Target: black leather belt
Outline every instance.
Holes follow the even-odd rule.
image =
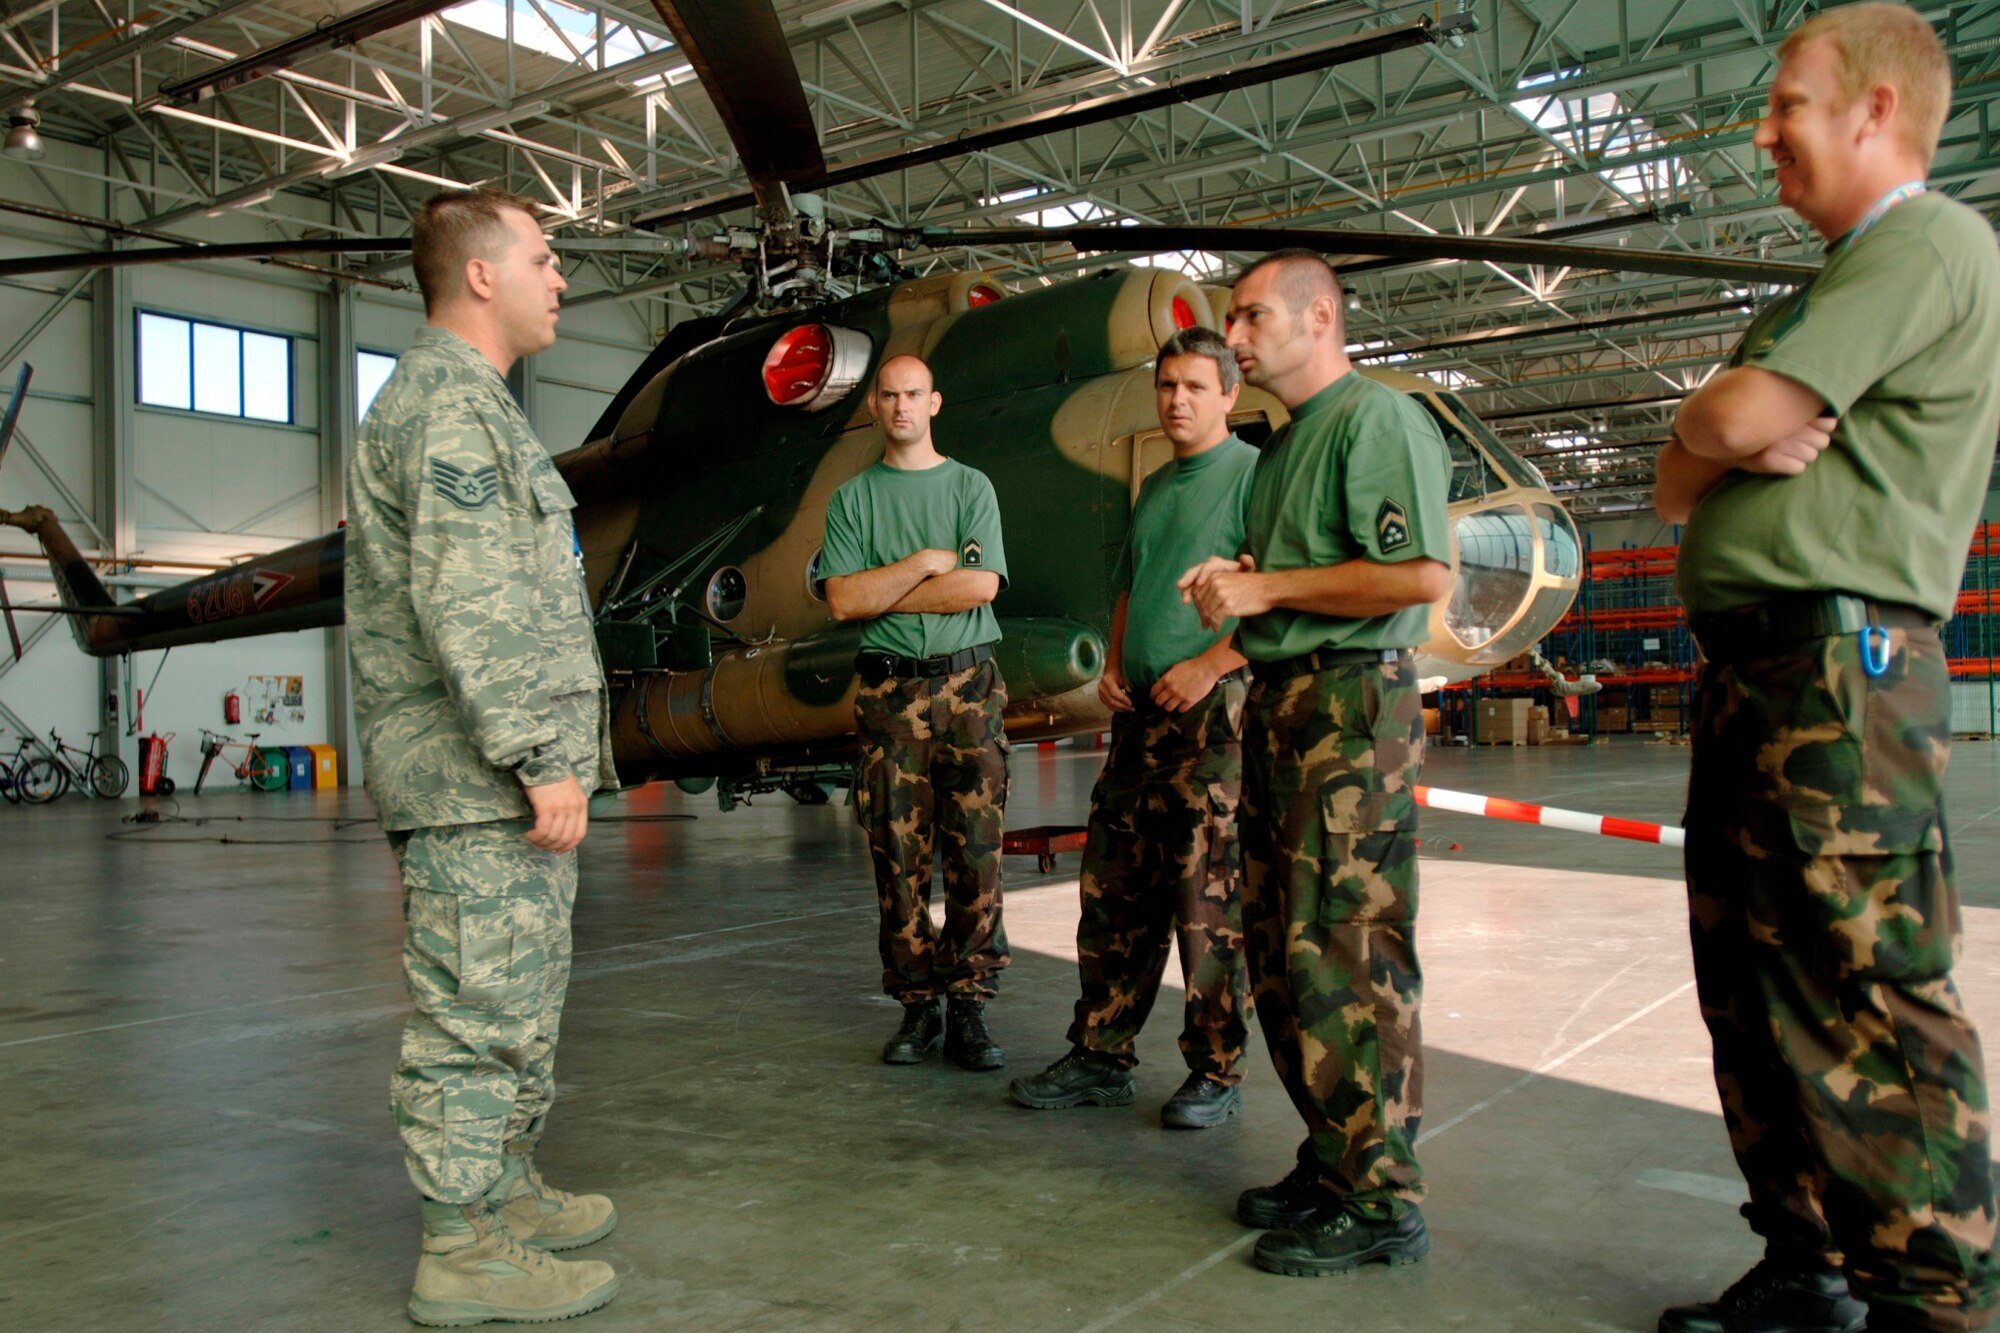
[[[907,657],[874,650],[863,650],[856,658],[856,670],[865,682],[875,685],[888,678],[938,678],[951,675],[990,660],[993,654],[993,644],[985,643],[953,653],[920,658]]]
[[[1940,622],[1923,610],[1902,603],[1878,602],[1843,593],[1787,595],[1741,609],[1692,617],[1689,628],[1709,661],[1737,660],[1782,653],[1811,641],[1864,630],[1869,627],[1911,629],[1935,628]]]
[[[1309,653],[1272,661],[1252,661],[1248,664],[1252,677],[1259,683],[1274,683],[1301,675],[1317,673],[1336,666],[1360,664],[1393,664],[1406,659],[1411,651],[1406,649],[1346,649],[1322,648]]]

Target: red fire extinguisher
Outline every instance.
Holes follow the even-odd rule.
[[[241,723],[242,717],[241,695],[233,690],[225,694],[223,702],[224,722],[229,725],[237,725]]]

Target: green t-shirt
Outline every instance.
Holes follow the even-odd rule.
[[[1390,565],[1419,557],[1451,562],[1447,492],[1451,468],[1449,452],[1438,428],[1424,408],[1403,394],[1350,371],[1293,410],[1292,419],[1264,448],[1255,472],[1247,515],[1245,549],[1265,571],[1334,566],[1357,558]],[[1414,606],[1384,617],[1340,618],[1281,608],[1242,621],[1238,648],[1253,661],[1274,661],[1322,648],[1411,648],[1428,638],[1428,606]]]
[[[1146,691],[1171,667],[1203,652],[1236,629],[1232,619],[1218,633],[1202,629],[1197,609],[1185,603],[1177,582],[1188,569],[1215,555],[1233,559],[1241,548],[1245,531],[1244,514],[1259,451],[1232,435],[1192,458],[1171,460],[1144,480],[1114,577],[1114,591],[1129,594],[1122,658],[1126,680],[1135,690]]]
[[[1991,226],[1977,212],[1935,192],[1897,203],[1850,244],[1835,243],[1821,274],[1753,319],[1731,362],[1784,374],[1818,394],[1839,419],[1828,449],[1795,478],[1729,472],[1697,505],[1682,534],[1677,589],[1690,615],[1732,610],[1790,592],[1837,591],[1916,606],[1942,619],[1950,616],[1987,483],[2000,424],[2000,249]]]
[[[948,458],[932,468],[910,471],[879,463],[840,486],[829,501],[820,566],[821,577],[850,575],[892,564],[924,549],[957,550],[960,568],[988,570],[998,575],[1004,589],[1007,579],[999,511],[992,484],[983,473]],[[929,657],[996,641],[1001,637],[990,603],[959,613],[889,613],[866,623],[861,646],[910,657]]]

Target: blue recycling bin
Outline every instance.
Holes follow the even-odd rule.
[[[313,786],[313,760],[309,747],[289,745],[283,747],[287,768],[287,788],[292,791],[311,791]]]

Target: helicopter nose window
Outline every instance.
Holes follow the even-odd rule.
[[[1543,539],[1543,566],[1546,573],[1564,579],[1578,576],[1581,568],[1581,552],[1580,541],[1574,524],[1562,510],[1547,505],[1535,505],[1534,514]]]
[[[1515,505],[1463,515],[1453,527],[1459,543],[1459,571],[1447,611],[1447,626],[1462,644],[1475,648],[1485,644],[1514,620],[1529,596],[1534,574],[1534,531],[1527,509]]]
[[[726,623],[742,612],[746,600],[747,586],[744,575],[736,567],[723,567],[715,572],[706,588],[705,601],[709,613],[715,620]]]
[[[825,602],[825,581],[820,572],[820,566],[823,550],[816,549],[806,565],[806,585],[808,593],[813,599],[821,602]]]

